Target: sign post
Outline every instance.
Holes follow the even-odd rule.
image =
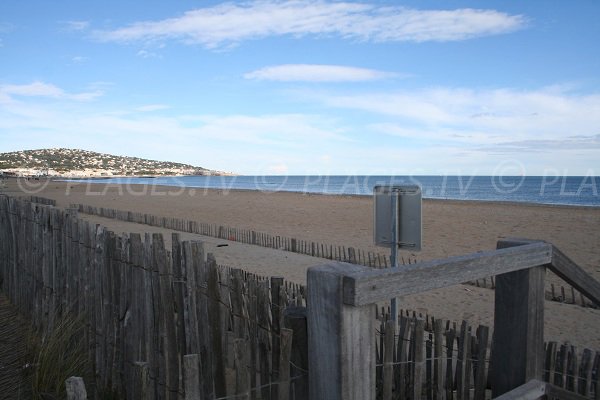
[[[391,254],[390,260],[392,268],[398,268],[398,250],[403,249],[408,249],[412,251],[420,251],[422,239],[422,200],[421,187],[414,185],[406,185],[388,186],[378,185],[373,188],[374,200],[374,241],[376,245],[391,248]],[[394,297],[391,301],[391,312],[393,320],[397,320],[397,307],[396,300]]]

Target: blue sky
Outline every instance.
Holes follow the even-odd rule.
[[[600,175],[600,1],[303,1],[210,2],[185,0],[173,1],[54,1],[7,0],[0,2],[0,152],[51,147],[67,147],[180,162],[244,174],[409,174]]]

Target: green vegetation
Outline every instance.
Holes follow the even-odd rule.
[[[82,319],[69,316],[64,316],[58,321],[50,334],[43,337],[41,344],[34,344],[33,348],[34,358],[34,371],[32,375],[32,391],[34,399],[62,399],[66,397],[65,386],[66,379],[72,376],[83,376],[85,383],[92,382],[91,370],[85,347],[85,334],[86,327]]]

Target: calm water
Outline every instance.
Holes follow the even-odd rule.
[[[206,189],[220,189],[225,190],[238,189],[255,190],[267,192],[284,191],[306,193],[357,195],[372,195],[373,186],[380,184],[417,184],[421,186],[424,198],[443,199],[527,202],[531,203],[593,206],[600,207],[600,177],[583,176],[577,177],[539,176],[422,176],[205,176],[188,176],[186,177],[129,178],[96,179],[88,181],[95,183],[108,183],[160,185]],[[132,192],[137,190],[132,186]]]

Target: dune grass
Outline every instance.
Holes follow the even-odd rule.
[[[65,315],[57,321],[53,331],[43,336],[41,342],[34,344],[32,349],[34,356],[34,370],[32,374],[32,388],[33,398],[42,400],[62,399],[66,398],[65,385],[66,379],[72,376],[78,376],[83,377],[85,382],[90,382],[91,370],[85,346],[85,334],[86,326],[82,318]]]

